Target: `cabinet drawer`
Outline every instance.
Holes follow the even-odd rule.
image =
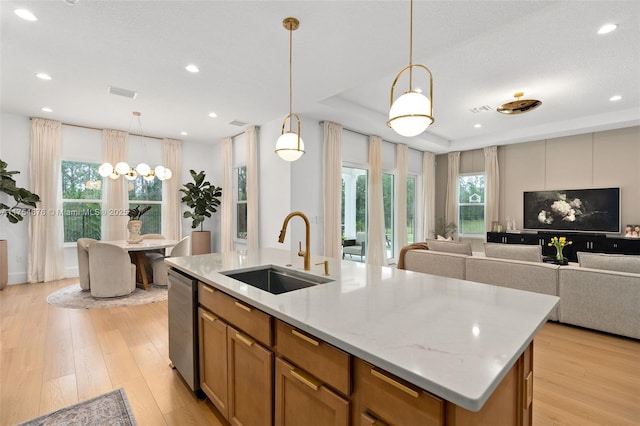
[[[276,358],[275,367],[276,373],[275,426],[348,426],[350,418],[350,402],[328,388],[316,378],[280,358]]]
[[[314,337],[308,335],[280,321],[276,321],[276,337],[277,349],[280,354],[322,381],[345,395],[350,395],[351,389],[350,355]]]
[[[272,346],[273,342],[271,323],[271,317],[267,314],[216,289],[201,282],[198,282],[198,295],[199,303],[217,315],[223,318],[229,323],[237,327],[258,341],[267,346]]]
[[[359,359],[355,359],[354,363],[355,375],[355,385],[359,400],[359,409],[361,413],[369,413],[371,418],[384,424],[395,425],[407,425],[442,426],[444,422],[444,401],[410,384]]]

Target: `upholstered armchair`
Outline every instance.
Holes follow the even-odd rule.
[[[356,232],[356,240],[345,240],[343,248],[343,253],[342,257],[344,258],[345,254],[347,254],[351,257],[354,255],[360,256],[360,260],[362,261],[364,257],[366,252],[365,247],[366,232]]]
[[[96,242],[89,247],[89,263],[91,287],[90,288],[92,296],[97,297],[113,297],[127,295],[133,292],[136,287],[136,266],[132,264],[128,252],[122,248],[111,244]]]
[[[164,286],[168,285],[168,265],[164,261],[165,257],[153,259],[152,263],[154,282],[155,284]],[[187,256],[191,255],[191,246],[190,237],[186,236],[181,240],[171,249],[171,253],[169,257],[174,257]]]
[[[89,290],[90,288],[89,258],[89,254],[88,252],[89,246],[96,242],[97,240],[89,238],[81,238],[77,240],[77,250],[78,266],[80,286],[82,290]]]
[[[166,254],[165,249],[163,247],[162,249],[145,251],[146,256],[148,257],[151,263],[154,259],[163,258]],[[165,236],[161,234],[146,234],[142,235],[142,240],[153,239],[165,239]]]

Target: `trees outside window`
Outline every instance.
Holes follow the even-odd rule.
[[[465,175],[460,175],[458,179],[458,219],[459,221],[458,232],[460,236],[484,236],[485,230],[485,174],[467,174]]]
[[[98,172],[99,164],[73,161],[62,161],[61,173],[63,208],[64,242],[75,242],[80,238],[86,238],[101,239],[101,223],[103,211],[102,204],[102,178]]]
[[[128,188],[129,208],[132,209],[139,205],[141,210],[150,205],[151,209],[145,213],[142,223],[142,227],[141,234],[161,234],[161,217],[162,195],[162,182],[158,179],[154,179],[150,181],[145,180],[141,175],[135,179],[127,182]]]
[[[236,202],[236,238],[238,239],[247,240],[247,173],[246,166],[235,168],[234,180],[235,186],[237,189],[235,194]]]

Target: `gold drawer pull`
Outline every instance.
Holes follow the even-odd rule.
[[[291,332],[293,335],[315,346],[319,346],[319,342],[301,333],[294,329],[292,329]]]
[[[419,393],[410,388],[400,383],[395,380],[388,377],[372,368],[370,373],[375,377],[387,383],[413,397],[418,399]]]
[[[317,391],[322,383],[317,380],[303,371],[298,369],[294,369],[289,372],[293,377],[305,385],[312,389]]]
[[[214,291],[211,287],[204,285],[202,286],[203,290],[204,290],[210,293],[214,293]]]
[[[530,371],[524,381],[525,382],[524,401],[524,409],[528,409],[531,406],[533,398],[533,375],[532,371]]]
[[[215,322],[216,320],[216,318],[212,315],[208,313],[204,312],[202,312],[202,316],[208,320],[212,322]]]
[[[253,345],[254,341],[248,337],[240,333],[236,333],[236,338],[240,341],[246,345],[250,347]]]
[[[247,312],[251,312],[252,309],[249,307],[239,302],[235,302],[235,306],[244,310]]]

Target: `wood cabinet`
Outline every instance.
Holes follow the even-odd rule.
[[[271,341],[272,337],[270,324],[271,318],[266,314],[204,284],[199,282],[198,300],[200,304],[199,313],[199,359],[201,388],[224,417],[233,425],[273,425],[273,352],[259,343],[256,338],[239,329],[240,325],[251,330],[255,330],[262,340]]]
[[[277,358],[275,363],[276,367],[276,398],[275,425],[280,426],[348,426],[350,417],[350,402],[329,388],[318,379],[281,358]]]
[[[406,425],[439,426],[444,425],[445,413],[444,415],[445,404],[443,400],[408,383],[359,359],[354,360],[354,403],[356,408],[353,416],[355,425]]]

